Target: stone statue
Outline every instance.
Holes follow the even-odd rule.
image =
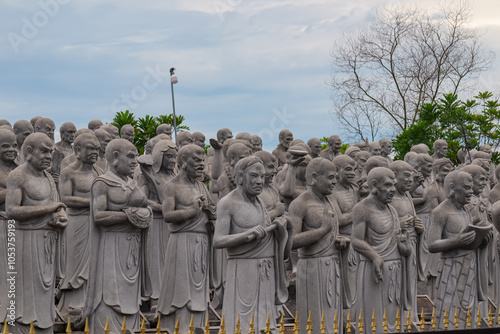
[[[179,149],[183,147],[184,146],[191,144],[194,144],[195,141],[191,133],[186,131],[181,131],[183,132],[179,132],[176,137],[176,142]]]
[[[218,193],[219,200],[230,192],[236,188],[236,184],[234,180],[234,167],[239,160],[252,154],[250,147],[238,142],[230,145],[227,151],[227,157],[228,165],[224,167],[224,171],[220,177],[216,179],[216,182],[212,184],[211,191]]]
[[[356,153],[354,159],[356,163],[356,178],[355,180],[359,187],[360,183],[360,182],[364,182],[365,179],[366,181],[366,175],[365,166],[367,161],[371,156],[369,152],[364,151],[360,151]]]
[[[74,148],[77,160],[62,170],[60,176],[59,190],[62,202],[67,206],[68,224],[62,237],[64,248],[62,253],[64,268],[64,277],[59,284],[59,301],[57,305],[58,313],[65,322],[70,317],[72,323],[81,322],[86,299],[87,286],[89,278],[89,268],[91,247],[90,236],[90,210],[91,188],[94,179],[104,172],[95,166],[98,157],[99,143],[95,135],[86,133],[75,139]]]
[[[422,144],[418,144],[411,147],[411,151],[412,151],[418,154],[428,154],[430,150],[428,146],[426,144],[420,143]]]
[[[333,192],[329,197],[338,216],[338,234],[350,240],[352,231],[352,209],[358,203],[360,199],[358,190],[358,186],[354,183],[356,174],[355,171],[356,164],[354,160],[346,155],[339,155],[333,159],[333,163],[338,169],[338,181],[335,186]],[[350,308],[351,303],[355,303],[356,293],[355,279],[359,262],[359,255],[350,248],[340,250],[342,268],[343,302],[344,308]]]
[[[122,126],[120,130],[120,134],[121,138],[126,140],[132,143],[134,142],[135,132],[135,131],[134,127],[130,124],[126,124]]]
[[[295,155],[290,155],[290,159],[288,162],[286,174],[285,178],[279,189],[280,195],[284,198],[285,207],[288,208],[289,204],[302,193],[307,190],[306,171],[307,166],[311,160],[311,157],[308,155],[303,156]]]
[[[103,129],[96,129],[94,132],[100,144],[100,147],[98,161],[96,162],[96,166],[97,166],[104,171],[108,171],[108,163],[105,156],[106,148],[110,141],[113,140],[112,135],[107,131]]]
[[[340,137],[337,135],[333,135],[329,137],[327,142],[328,144],[327,148],[325,148],[322,152],[321,150],[320,156],[328,159],[332,161],[334,157],[341,154],[342,141]]]
[[[17,153],[16,162],[19,166],[21,163],[21,158],[22,154],[21,152],[23,143],[27,136],[34,132],[34,131],[33,127],[29,121],[25,120],[20,120],[16,122],[15,121],[13,129],[16,136],[17,148]]]
[[[256,153],[257,152],[262,151],[262,147],[263,145],[261,137],[260,137],[257,135],[253,135],[252,138],[252,145],[253,143],[252,153]]]
[[[89,279],[89,287],[85,309],[84,316],[90,315],[90,332],[97,333],[103,330],[108,318],[111,333],[120,333],[124,318],[128,329],[138,329],[140,325],[139,309],[141,301],[141,296],[148,296],[150,287],[148,274],[142,263],[145,261],[146,235],[152,220],[152,212],[148,206],[148,201],[145,195],[131,178],[137,165],[137,150],[134,145],[123,139],[113,139],[106,147],[106,158],[108,162],[109,170],[94,180],[91,189],[91,233],[92,249]]]
[[[156,131],[156,135],[165,134],[169,136],[170,137],[172,137],[172,126],[169,124],[161,124],[157,127]]]
[[[317,138],[312,138],[308,140],[307,145],[309,145],[311,151],[310,155],[312,159],[319,157],[321,150],[322,145],[319,139]]]
[[[206,186],[198,180],[203,174],[203,168],[204,150],[193,144],[182,147],[178,152],[177,160],[179,167],[179,173],[165,185],[170,191],[164,193],[162,208],[164,220],[168,225],[171,233],[168,242],[167,251],[169,255],[166,259],[157,310],[162,316],[162,323],[171,334],[179,316],[182,324],[189,324],[191,315],[194,317],[194,327],[201,328],[205,323],[209,300],[210,254],[210,234],[212,230],[212,222],[215,218],[215,208],[211,201],[210,195]],[[187,332],[188,328],[184,327],[183,331]]]
[[[13,253],[13,249],[8,246],[8,240],[16,237],[8,234],[8,220],[5,211],[5,202],[7,190],[7,178],[10,172],[16,168],[17,146],[16,137],[10,130],[4,129],[0,129],[0,268],[4,268],[0,272],[0,319],[6,319],[8,312],[7,308],[10,307],[8,295],[10,288],[7,279],[9,279],[6,272],[10,272],[13,270],[8,270],[8,253]]]
[[[272,220],[284,214],[285,210],[285,206],[281,199],[278,191],[273,182],[277,172],[278,164],[277,158],[273,155],[268,152],[264,151],[260,151],[253,154],[257,157],[263,162],[265,173],[265,178],[262,191],[259,197],[261,199],[265,206],[271,219]]]
[[[462,171],[453,171],[446,176],[444,183],[448,198],[440,204],[432,213],[432,221],[429,233],[429,251],[434,253],[441,252],[441,259],[439,266],[435,302],[438,328],[443,328],[443,318],[445,309],[452,310],[458,309],[459,327],[463,329],[469,308],[473,319],[476,319],[478,301],[483,297],[480,284],[481,276],[487,273],[478,267],[477,249],[486,247],[489,241],[489,233],[478,227],[473,227],[470,213],[466,210],[465,205],[470,203],[473,193],[473,180],[471,175]],[[475,327],[474,320],[471,325]]]
[[[251,134],[247,132],[241,132],[236,135],[235,139],[243,140],[249,143],[252,147],[253,149],[253,138]]]
[[[382,138],[379,140],[379,144],[381,148],[381,156],[386,158],[388,160],[389,164],[392,162],[392,158],[389,155],[391,154],[393,145],[391,140],[386,138]]]
[[[381,147],[379,143],[377,142],[370,142],[369,144],[370,150],[370,154],[373,156],[381,156]]]
[[[61,170],[77,160],[76,157],[75,153],[73,151],[73,153],[68,156],[66,156],[61,162],[60,170],[61,168]],[[93,131],[89,129],[85,128],[81,128],[75,132],[75,140],[80,135],[84,133],[89,133],[95,135]]]
[[[342,328],[343,291],[341,277],[343,278],[341,265],[340,250],[347,247],[349,239],[339,236],[337,215],[333,205],[328,197],[333,192],[336,181],[337,168],[330,160],[320,157],[312,160],[307,167],[307,179],[309,186],[308,190],[299,195],[290,205],[289,219],[293,227],[293,248],[298,249],[298,254],[296,292],[297,308],[300,324],[307,324],[308,312],[311,312],[312,324],[320,324],[322,311],[331,316],[325,316],[327,333],[333,333],[333,315],[336,310],[339,314],[339,328]],[[300,325],[301,333],[307,333],[306,326]]]
[[[345,152],[345,155],[347,155],[353,159],[355,159],[355,155],[362,150],[358,149],[360,148],[355,146],[351,146],[347,148]]]
[[[397,309],[403,314],[405,298],[405,274],[403,270],[403,258],[411,255],[411,246],[407,238],[407,234],[401,231],[398,214],[390,204],[395,194],[395,174],[390,170],[383,167],[377,167],[368,172],[368,183],[370,187],[371,194],[356,205],[353,210],[353,228],[351,242],[353,247],[360,255],[360,263],[357,280],[357,291],[359,295],[355,307],[363,310],[365,322],[365,328],[369,327],[371,315],[374,309],[376,319],[383,319],[384,311],[386,311],[389,331],[394,332]]]
[[[442,202],[446,199],[447,195],[444,186],[444,181],[447,175],[453,170],[453,166],[451,160],[445,158],[433,160],[433,172],[434,178],[426,193],[426,200],[429,206],[429,213],[431,214],[434,209]],[[427,294],[432,301],[434,298],[435,288],[439,263],[440,255],[435,253],[428,253],[423,273],[427,284]],[[427,233],[429,227],[427,225]],[[425,240],[429,240],[427,236]]]
[[[119,131],[118,127],[117,127],[112,124],[108,123],[103,125],[99,128],[106,131],[111,135],[112,139],[119,139]]]
[[[205,142],[206,138],[204,134],[200,132],[195,132],[192,134],[193,140],[193,144],[194,144],[201,147],[201,148],[205,148]]]
[[[30,321],[34,321],[35,331],[39,333],[53,333],[53,327],[56,316],[54,301],[54,292],[59,259],[57,255],[60,235],[60,230],[67,225],[67,217],[64,211],[65,205],[60,201],[54,181],[46,170],[50,167],[54,145],[53,141],[46,135],[41,133],[33,133],[27,137],[23,145],[23,152],[26,162],[11,172],[7,179],[7,191],[5,205],[7,217],[16,221],[16,268],[17,272],[16,287],[16,325],[10,329],[15,333],[28,333],[30,325]]]
[[[489,194],[489,200],[491,204],[493,204],[500,200],[500,182],[499,182],[495,184],[495,185],[491,190]],[[500,180],[500,165],[496,167],[494,171],[496,180]]]
[[[227,333],[233,333],[235,329],[236,316],[240,316],[241,328],[249,328],[250,321],[253,313],[256,331],[260,333],[266,328],[266,321],[269,313],[272,331],[276,332],[276,321],[278,317],[276,305],[284,304],[288,297],[284,263],[284,259],[288,256],[291,245],[289,238],[286,219],[280,218],[271,221],[264,204],[258,197],[262,190],[265,176],[265,170],[261,160],[257,157],[252,156],[241,159],[235,166],[235,175],[237,188],[221,200],[217,207],[217,221],[214,238],[214,247],[227,249],[228,263],[223,308]]]
[[[33,129],[35,129],[36,122],[44,117],[40,116],[36,116],[34,117],[30,120],[31,126],[32,124]]]
[[[444,140],[438,139],[433,143],[433,147],[434,153],[432,156],[433,160],[445,158],[446,155],[448,151],[448,143]]]
[[[54,138],[55,124],[51,119],[47,118],[40,118],[36,123],[34,127],[34,131],[35,133],[39,132],[44,133],[54,142]]]
[[[168,241],[170,234],[169,229],[163,218],[162,209],[162,202],[166,192],[172,191],[166,185],[175,175],[177,152],[176,145],[169,139],[159,141],[154,147],[152,154],[152,159],[145,159],[146,155],[138,158],[145,183],[141,188],[149,200],[149,205],[153,211],[154,218],[148,233],[147,259],[149,264],[148,268],[152,286],[151,297],[151,311],[155,313],[160,294],[161,284],[165,261],[168,256],[166,253]]]
[[[291,131],[289,130],[285,129],[280,131],[279,136],[279,143],[276,149],[273,150],[272,154],[275,155],[278,160],[279,164],[280,167],[286,164],[287,163],[287,159],[286,154],[290,145],[293,140],[293,135]]]
[[[101,120],[91,120],[88,124],[88,129],[94,131],[100,128],[103,124]]]
[[[0,126],[2,126],[6,125],[12,129],[12,126],[10,122],[6,119],[0,119]]]
[[[409,192],[413,182],[413,175],[414,167],[403,161],[396,161],[390,164],[390,168],[394,173],[396,178],[396,182],[395,186],[396,190],[391,204],[398,214],[401,231],[407,235],[411,248],[411,253],[403,261],[403,269],[406,284],[404,293],[406,309],[404,314],[402,314],[402,319],[407,319],[407,310],[410,310],[412,322],[418,322],[417,293],[417,289],[418,273],[423,271],[423,269],[418,270],[418,260],[417,262],[418,247],[417,238],[424,232],[424,225],[421,219],[417,217],[413,202]]]
[[[51,173],[57,185],[59,182],[60,168],[62,160],[69,155],[73,154],[73,144],[76,132],[76,128],[74,124],[70,122],[66,122],[61,125],[60,130],[61,140],[55,144],[55,149],[53,153],[53,160],[51,168]]]

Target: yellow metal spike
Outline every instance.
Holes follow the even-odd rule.
[[[3,334],[9,334],[8,328],[8,324],[6,318],[4,322],[4,327]]]
[[[454,321],[455,329],[458,329],[459,323],[458,313],[458,309],[456,306],[455,312],[455,316]]]
[[[373,310],[372,319],[371,325],[372,331],[373,334],[377,333],[376,332],[376,325],[377,327],[376,321],[375,310]]]
[[[66,334],[70,334],[72,333],[71,326],[71,322],[70,317],[68,317],[68,321],[66,329]]]
[[[384,307],[383,322],[384,333],[388,333],[388,323],[386,314],[386,310]]]
[[[339,330],[338,323],[337,310],[335,310],[334,317],[334,323],[333,328],[334,334],[338,334],[338,328]]]
[[[325,322],[324,311],[323,309],[322,313],[320,329],[320,334],[325,334],[326,332],[326,327]]]
[[[195,334],[194,329],[193,318],[193,314],[191,314],[191,317],[189,325],[189,329],[188,334]],[[238,316],[238,322],[239,320],[239,314]]]
[[[29,334],[36,334],[35,332],[34,325],[33,321],[31,321],[30,327]]]
[[[466,325],[467,329],[470,329],[471,327],[472,319],[471,321],[471,316],[470,307],[469,307],[467,312]]]
[[[109,334],[110,330],[109,325],[109,319],[107,316],[106,321],[106,322],[104,330],[105,334]]]
[[[270,313],[268,312],[266,323],[266,327],[264,331],[265,334],[269,334],[271,333],[270,322]]]
[[[309,315],[308,317],[307,324],[306,328],[307,334],[312,334],[312,326],[311,311],[309,311]]]
[[[424,331],[425,327],[425,323],[424,312],[423,306],[421,310],[420,323],[420,330],[423,331]]]
[[[432,331],[435,331],[437,323],[436,318],[435,311],[435,307],[433,307],[433,310],[431,320],[431,325]]]
[[[158,318],[158,320],[156,328],[157,329],[156,334],[161,334],[161,316],[159,313]],[[125,334],[124,332],[123,334]]]
[[[489,307],[488,322],[490,328],[494,327],[493,326],[493,317],[491,305],[490,303]]]
[[[350,310],[349,308],[347,316],[346,331],[347,334],[351,334],[352,327],[350,314]]]
[[[146,330],[145,322],[145,318],[143,315],[141,326],[141,334],[145,334]]]
[[[174,334],[180,334],[180,316],[178,316],[174,329]]]
[[[411,316],[411,309],[408,309],[408,315],[406,325],[408,334],[409,332],[410,334],[412,325]]]
[[[278,331],[280,334],[284,334],[285,330],[284,323],[285,325],[284,317],[284,313],[281,313],[280,328],[279,326]]]
[[[126,334],[127,333],[126,322],[126,316],[123,317],[122,329],[121,327],[122,334]]]
[[[444,319],[443,318],[444,329],[445,331],[448,330],[449,320],[448,315],[447,308],[445,308]]]
[[[358,322],[358,326],[359,334],[363,334],[364,330],[364,321],[362,315],[362,310],[360,309],[359,317]]]
[[[205,329],[204,334],[210,334],[210,329],[209,318],[209,314],[207,313],[206,321],[205,325]],[[159,334],[161,334],[160,332]]]
[[[476,319],[477,328],[481,328],[481,318],[480,307],[478,306],[477,318]]]
[[[235,334],[240,334],[242,333],[240,327],[240,315],[238,312],[236,326],[235,330]],[[194,330],[193,329],[193,334],[194,334]]]
[[[249,334],[255,334],[256,332],[254,326],[254,315],[252,311],[250,323]],[[298,333],[298,328],[297,331],[296,333]]]
[[[88,317],[86,317],[84,332],[85,334],[89,334],[90,332],[88,322]]]
[[[401,330],[401,319],[399,307],[397,310],[395,326],[396,326],[396,332],[398,332],[398,334]]]
[[[295,320],[295,322],[293,330],[295,334],[299,334],[299,329],[300,331],[299,324],[298,311],[296,311]]]
[[[224,315],[223,313],[221,320],[219,334],[226,334],[225,325]]]

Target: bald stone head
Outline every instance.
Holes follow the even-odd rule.
[[[181,148],[184,146],[192,144],[194,144],[194,139],[191,133],[187,131],[183,131],[179,133],[178,133],[176,138],[177,144],[178,147]]]
[[[0,129],[0,159],[3,165],[8,165],[12,164],[15,160],[17,156],[17,145],[16,138],[15,134],[11,131],[7,129]]]
[[[394,173],[388,168],[382,167],[376,167],[371,170],[368,174],[367,178],[367,182],[371,192],[372,196],[379,202],[386,204],[391,203],[394,196],[396,190],[395,186],[396,180]]]
[[[7,125],[11,127],[12,129],[12,126],[10,122],[6,119],[0,119],[0,126],[5,125]]]
[[[34,130],[35,134],[40,132],[46,134],[53,142],[54,140],[55,124],[51,119],[47,118],[42,118],[37,121],[35,125]]]
[[[337,154],[340,153],[342,145],[342,141],[340,137],[337,135],[333,135],[328,138],[328,147],[331,148],[333,152]]]
[[[165,134],[169,136],[170,137],[172,137],[172,126],[169,124],[161,124],[157,127],[156,131],[156,135]]]
[[[112,124],[109,123],[107,124],[102,125],[100,129],[106,130],[109,134],[110,133],[113,139],[118,139],[119,137],[119,131],[118,127],[117,127]]]
[[[250,148],[246,145],[237,142],[231,145],[230,146],[227,151],[227,159],[230,165],[234,167],[238,161],[245,157],[249,157],[252,153],[251,148]]]
[[[293,135],[291,131],[287,129],[284,129],[280,131],[279,136],[279,142],[282,147],[286,150],[290,147],[291,143],[293,140]]]
[[[20,149],[24,142],[27,136],[34,132],[34,131],[33,127],[29,121],[25,120],[18,120],[14,125],[13,129],[15,134],[17,143],[18,149]]]
[[[263,147],[262,140],[259,135],[253,135],[252,138],[252,152],[255,153],[261,151],[262,151],[262,145]]]
[[[28,136],[24,142],[22,149],[26,161],[30,166],[36,170],[43,171],[50,167],[52,159],[52,152],[54,148],[54,142],[44,133],[39,132],[37,133],[33,133]]]
[[[193,143],[198,146],[199,146],[204,149],[205,147],[205,142],[206,138],[204,134],[200,132],[194,132],[193,134],[192,132]]]
[[[133,144],[134,141],[135,131],[134,127],[130,124],[126,124],[121,127],[120,132],[121,138],[126,140]]]
[[[381,155],[385,157],[389,156],[391,154],[393,145],[391,140],[386,138],[382,138],[379,140],[379,144],[381,148]]]
[[[410,190],[413,183],[413,175],[414,169],[411,165],[404,161],[398,160],[391,163],[389,167],[394,173],[396,178],[396,182],[395,186],[400,194],[404,194],[405,192]]]
[[[107,145],[113,140],[113,138],[111,134],[107,131],[103,129],[98,129],[94,131],[94,133],[98,140],[100,144],[100,149],[103,154],[106,150]]]
[[[230,129],[226,128],[222,128],[217,131],[217,140],[220,144],[224,144],[224,142],[228,139],[229,139],[233,138],[233,135]]]
[[[322,195],[328,195],[333,193],[333,187],[337,181],[337,176],[338,168],[331,160],[319,157],[309,161],[305,173],[305,178],[308,185],[309,186],[314,189],[315,192],[318,192]]]
[[[321,146],[322,146],[320,141],[318,138],[312,137],[314,138],[309,139],[307,143],[307,144],[310,148],[311,152],[310,154],[313,159],[319,157],[319,155],[321,152]]]
[[[381,156],[381,147],[379,143],[377,142],[370,142],[369,144],[370,150],[370,154],[373,156]]]
[[[34,117],[30,120],[30,122],[32,125],[33,129],[35,129],[36,122],[44,117],[40,116],[36,116]]]
[[[88,129],[94,131],[102,127],[103,123],[101,120],[91,120],[88,124]]]
[[[69,144],[71,144],[74,142],[76,130],[76,126],[71,122],[66,122],[61,125],[60,130],[61,140]]]
[[[131,143],[124,139],[114,139],[109,142],[106,148],[105,155],[111,172],[115,174],[125,180],[128,176],[132,176],[137,166],[137,155],[138,155],[136,147]]]
[[[372,156],[366,161],[365,168],[366,173],[369,174],[371,170],[378,167],[379,168],[386,168],[390,167],[388,161],[384,158],[380,156]]]
[[[76,137],[74,141],[74,150],[76,159],[88,164],[93,164],[97,161],[98,157],[98,153],[100,148],[100,143],[95,135],[92,130],[87,129],[91,133],[83,133]]]

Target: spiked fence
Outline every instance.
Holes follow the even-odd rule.
[[[451,320],[456,330],[467,330],[467,332],[471,332],[472,323],[475,322],[477,329],[472,330],[474,331],[487,333],[500,332],[500,310],[496,319],[494,318],[492,310],[490,305],[488,316],[485,320],[488,326],[481,331],[482,320],[480,310],[478,307],[476,319],[472,319],[471,310],[468,308],[465,328],[459,328],[459,323],[458,310],[456,307],[452,320],[446,308],[443,317],[443,323],[444,331],[436,331],[437,321],[434,307],[430,322],[427,324],[424,318],[424,311],[422,307],[419,324],[414,324],[411,320],[411,311],[409,311],[405,322],[403,325],[399,309],[396,315],[395,327],[397,333],[405,332],[410,333],[414,325],[420,332],[443,332],[448,331]],[[377,322],[374,309],[371,319],[371,332],[365,332],[363,315],[361,311],[359,313],[358,322],[352,322],[350,310],[347,310],[347,315],[345,328],[339,328],[337,310],[334,314],[333,334],[352,334],[355,332],[361,334],[365,334],[388,333],[389,324],[387,320],[386,311],[384,308],[381,331],[377,331]],[[317,328],[313,327],[310,311],[306,326],[307,334],[313,334],[317,333],[324,334],[328,331],[325,325],[325,314],[322,312],[321,322]],[[292,330],[294,334],[299,334],[300,328],[297,312],[296,314]],[[285,320],[282,314],[277,331],[281,334],[285,334]],[[247,330],[249,334],[256,334],[254,318],[252,313],[249,327]],[[226,334],[224,315],[222,316],[217,334]],[[240,327],[240,317],[238,313],[234,334],[240,334],[244,333]],[[268,314],[264,334],[270,334],[273,330],[270,326],[270,315]],[[204,331],[204,334],[211,334],[209,320],[209,316],[207,315]],[[161,319],[159,316],[156,328],[156,334],[166,334],[161,328]],[[191,320],[187,328],[189,329],[188,334],[195,334],[193,322],[193,316],[191,316]],[[181,325],[178,317],[173,334],[180,334]],[[140,333],[146,333],[145,317],[143,318],[140,329]],[[68,320],[65,333],[68,334],[72,333],[70,318]],[[110,333],[108,318],[102,332],[106,334]],[[128,330],[125,321],[125,316],[121,330],[122,334],[126,334]],[[84,333],[90,334],[88,318],[86,318]],[[9,334],[9,328],[6,320],[4,324],[3,334]],[[32,320],[31,324],[29,334],[36,334],[35,328]],[[495,331],[487,330],[495,328]],[[151,329],[147,332],[152,333]],[[454,329],[450,329],[450,333]]]

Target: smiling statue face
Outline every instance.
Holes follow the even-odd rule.
[[[11,131],[2,129],[0,132],[0,158],[3,163],[10,163],[14,161],[17,155],[17,149],[16,151],[17,146],[16,137]]]
[[[243,171],[242,180],[242,188],[244,192],[250,196],[255,196],[259,195],[262,191],[265,177],[265,170],[264,166],[260,163],[255,163],[247,168]]]
[[[321,169],[316,178],[316,182],[315,187],[316,191],[323,195],[329,195],[333,193],[334,187],[337,182],[337,177],[338,175],[336,166],[332,164],[328,164],[326,167]]]
[[[454,188],[454,200],[460,204],[465,205],[470,203],[473,193],[473,179],[471,175],[467,173],[462,173],[457,179],[456,184]]]
[[[342,184],[347,185],[352,184],[356,175],[355,170],[355,165],[354,163],[352,164],[348,164],[341,168],[339,172],[339,180]]]

